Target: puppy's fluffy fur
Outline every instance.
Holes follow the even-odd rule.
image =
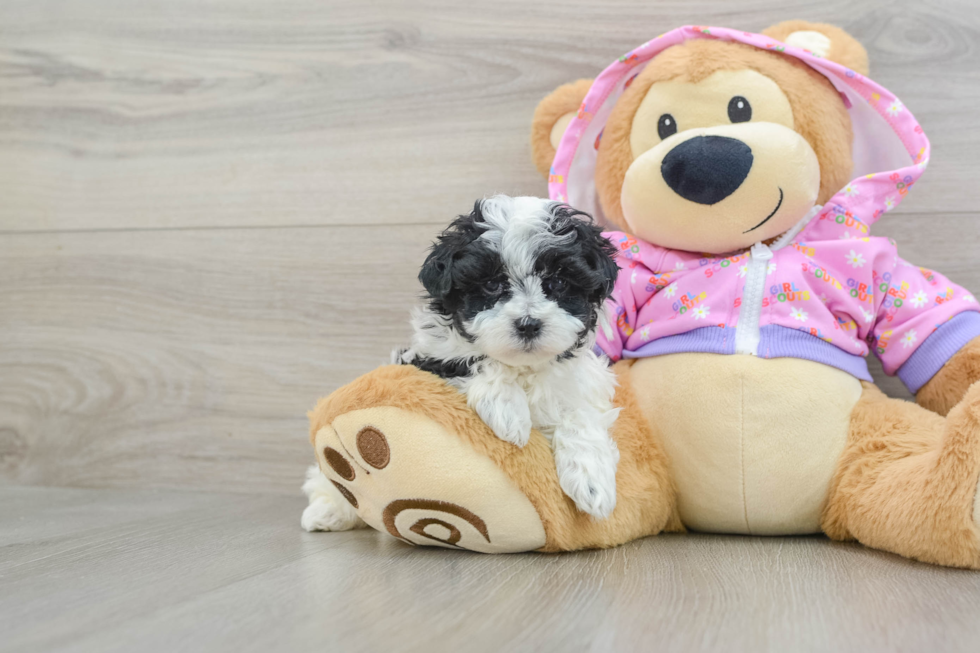
[[[468,402],[497,436],[520,447],[526,444],[533,426],[551,441],[561,487],[579,509],[599,519],[609,516],[616,504],[615,474],[620,452],[608,433],[619,412],[611,405],[616,383],[607,360],[594,354],[595,328],[604,317],[603,306],[611,291],[619,270],[613,259],[615,250],[589,216],[557,202],[531,197],[497,196],[477,202],[471,214],[458,217],[437,239],[418,276],[428,295],[428,304],[413,313],[414,334],[411,348],[394,352],[392,362],[412,364],[443,377],[467,396]],[[323,513],[335,491],[324,478],[312,472],[305,488],[312,501],[302,520],[307,530],[342,530],[362,524],[339,497],[333,497],[337,514]]]
[[[581,510],[597,518],[607,518],[615,506],[615,474],[619,453],[608,432],[619,411],[612,406],[616,377],[608,370],[608,361],[593,352],[596,326],[619,270],[613,259],[614,249],[588,216],[560,203],[536,198],[498,196],[478,202],[471,214],[457,218],[438,239],[419,275],[430,301],[412,317],[415,334],[411,349],[401,353],[398,359],[439,375],[466,394],[470,405],[501,439],[523,447],[533,426],[551,440],[561,486]]]

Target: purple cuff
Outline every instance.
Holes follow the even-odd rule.
[[[913,395],[932,378],[954,354],[970,341],[980,335],[980,312],[972,311],[961,313],[953,317],[930,334],[897,371],[897,375]]]

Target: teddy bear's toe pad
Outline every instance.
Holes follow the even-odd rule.
[[[361,518],[372,527],[411,544],[461,548],[490,553],[516,552],[538,549],[545,544],[544,527],[533,505],[501,469],[435,421],[396,407],[375,407],[342,414],[315,434],[316,451],[320,468],[357,510]]]

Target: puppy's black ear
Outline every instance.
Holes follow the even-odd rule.
[[[590,245],[597,261],[595,268],[603,280],[602,287],[602,293],[600,301],[604,301],[611,295],[620,271],[615,259],[617,255],[617,249],[609,239],[602,235],[602,230],[598,227],[592,224],[593,237]]]
[[[451,265],[451,253],[442,250],[436,244],[426,258],[420,271],[418,278],[428,295],[435,300],[444,300],[452,288]]]
[[[482,202],[478,200],[470,214],[458,216],[440,235],[425,260],[419,274],[419,280],[427,292],[434,300],[444,301],[453,288],[453,268],[467,246],[479,237],[482,231],[476,224],[484,222],[481,208]]]
[[[555,218],[554,229],[559,234],[575,231],[575,242],[578,247],[582,258],[591,272],[594,291],[590,299],[594,303],[599,304],[611,295],[620,269],[615,261],[617,249],[602,233],[602,229],[594,223],[593,219],[589,214],[574,209],[566,205],[558,204],[553,210]]]
[[[582,235],[581,245],[583,254],[588,265],[596,272],[597,289],[593,299],[594,303],[601,303],[611,295],[619,272],[619,268],[615,261],[617,251],[615,247],[602,233],[601,229],[593,224],[588,224]]]

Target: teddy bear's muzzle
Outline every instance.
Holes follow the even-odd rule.
[[[783,125],[765,122],[747,122],[681,131],[636,157],[625,173],[621,194],[621,206],[626,223],[635,236],[662,246],[686,251],[729,252],[778,235],[799,221],[814,206],[820,187],[820,167],[814,150],[799,133]]]

